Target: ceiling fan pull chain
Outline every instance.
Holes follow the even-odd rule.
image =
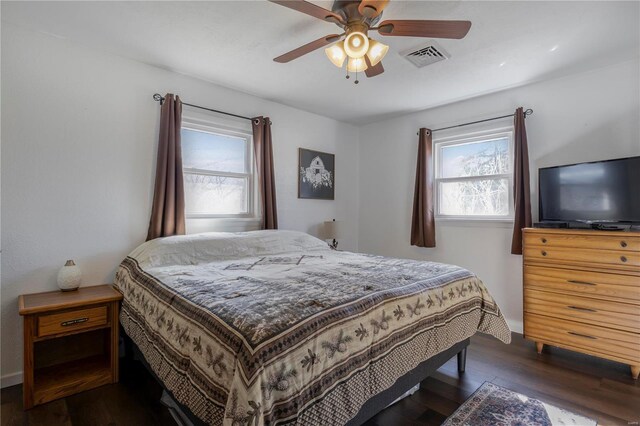
[[[355,79],[354,84],[359,84],[358,75],[358,71],[356,67],[355,77],[356,75]]]

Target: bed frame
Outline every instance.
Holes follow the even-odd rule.
[[[424,361],[412,370],[398,379],[393,386],[369,399],[362,407],[355,417],[348,422],[346,426],[359,426],[389,406],[418,390],[421,382],[427,378],[453,357],[457,355],[458,374],[464,373],[466,364],[466,354],[467,346],[471,343],[469,338],[456,344],[450,348]],[[165,389],[162,383],[150,367],[142,354],[135,344],[121,328],[121,335],[124,341],[125,355],[141,362],[162,387],[163,391],[161,402],[168,407],[172,415],[178,424],[182,426],[205,426],[205,423],[200,420],[185,406],[177,402],[169,391]]]

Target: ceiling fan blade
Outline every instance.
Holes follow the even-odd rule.
[[[303,0],[269,0],[269,1],[317,18],[323,20],[344,25],[347,23],[344,20],[340,15],[316,5]]]
[[[379,15],[387,5],[389,2],[389,0],[362,0],[358,6],[358,10],[361,15],[367,18],[373,18]]]
[[[439,38],[460,39],[465,37],[471,26],[471,21],[454,21],[432,20],[387,20],[378,25],[378,32],[384,36],[403,36],[422,37]]]
[[[365,54],[365,60],[367,65],[367,69],[364,71],[366,76],[370,78],[378,75],[384,72],[384,68],[382,64],[382,62],[378,62],[375,66],[371,66],[371,64],[369,59]]]
[[[332,34],[311,42],[293,50],[275,58],[274,57],[274,61],[280,63],[285,63],[289,62],[315,50],[335,42],[340,39],[341,35],[336,34]]]

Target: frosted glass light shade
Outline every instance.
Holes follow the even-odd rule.
[[[366,54],[369,59],[371,66],[374,66],[380,62],[384,57],[389,50],[389,46],[375,40],[370,40],[369,48]]]
[[[325,49],[325,52],[329,60],[336,66],[340,68],[342,67],[347,56],[344,47],[344,41],[341,41]]]
[[[369,48],[369,40],[365,34],[361,32],[356,31],[349,34],[346,38],[344,42],[344,49],[347,55],[351,58],[362,58],[367,52]]]
[[[347,71],[350,72],[361,72],[365,71],[368,67],[364,59],[365,58],[349,58],[347,65]]]

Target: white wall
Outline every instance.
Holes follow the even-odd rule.
[[[421,127],[437,128],[509,113],[519,106],[534,109],[534,114],[526,120],[531,165],[533,213],[537,218],[537,169],[547,166],[636,155],[640,155],[640,66],[637,60],[585,73],[517,88],[364,126],[360,130],[360,202],[359,245],[360,251],[391,256],[432,260],[461,265],[475,272],[485,283],[499,304],[513,329],[521,332],[522,302],[521,256],[510,255],[512,223],[490,224],[459,224],[437,221],[436,226],[437,247],[432,249],[409,246],[417,148],[417,130]],[[512,123],[507,119],[480,126],[471,126],[457,131],[466,133]],[[453,131],[433,134],[435,138],[451,135]]]
[[[476,272],[485,282],[516,330],[521,329],[521,257],[510,255],[511,224],[437,224],[437,249],[411,248],[409,239],[418,127],[434,128],[509,112],[521,105],[536,111],[527,121],[532,171],[550,165],[640,154],[639,67],[638,60],[570,77],[530,85],[357,128],[353,126],[157,68],[93,50],[2,23],[2,200],[1,353],[1,373],[4,384],[18,381],[22,362],[21,322],[17,312],[18,294],[56,289],[55,274],[66,259],[74,258],[84,271],[85,284],[110,282],[120,260],[146,237],[152,192],[159,106],[150,98],[153,93],[177,92],[186,101],[246,115],[267,115],[272,117],[280,228],[301,230],[316,234],[318,223],[334,217],[345,221],[346,234],[341,248],[393,256],[457,263]],[[305,147],[336,153],[337,169],[336,201],[297,200],[297,147]]]
[[[153,93],[175,92],[188,102],[250,116],[269,115],[273,122],[274,151],[280,228],[316,233],[318,224],[332,218],[345,220],[346,234],[340,246],[353,250],[357,249],[358,170],[357,127],[140,63],[85,48],[50,36],[23,30],[2,22],[2,220],[2,336],[1,373],[5,384],[19,381],[22,367],[22,325],[17,308],[18,294],[56,289],[56,273],[66,259],[75,259],[83,271],[84,284],[110,283],[117,266],[127,253],[145,240],[148,225],[152,193],[159,107],[151,98]],[[297,199],[298,146],[336,153],[336,201]]]

